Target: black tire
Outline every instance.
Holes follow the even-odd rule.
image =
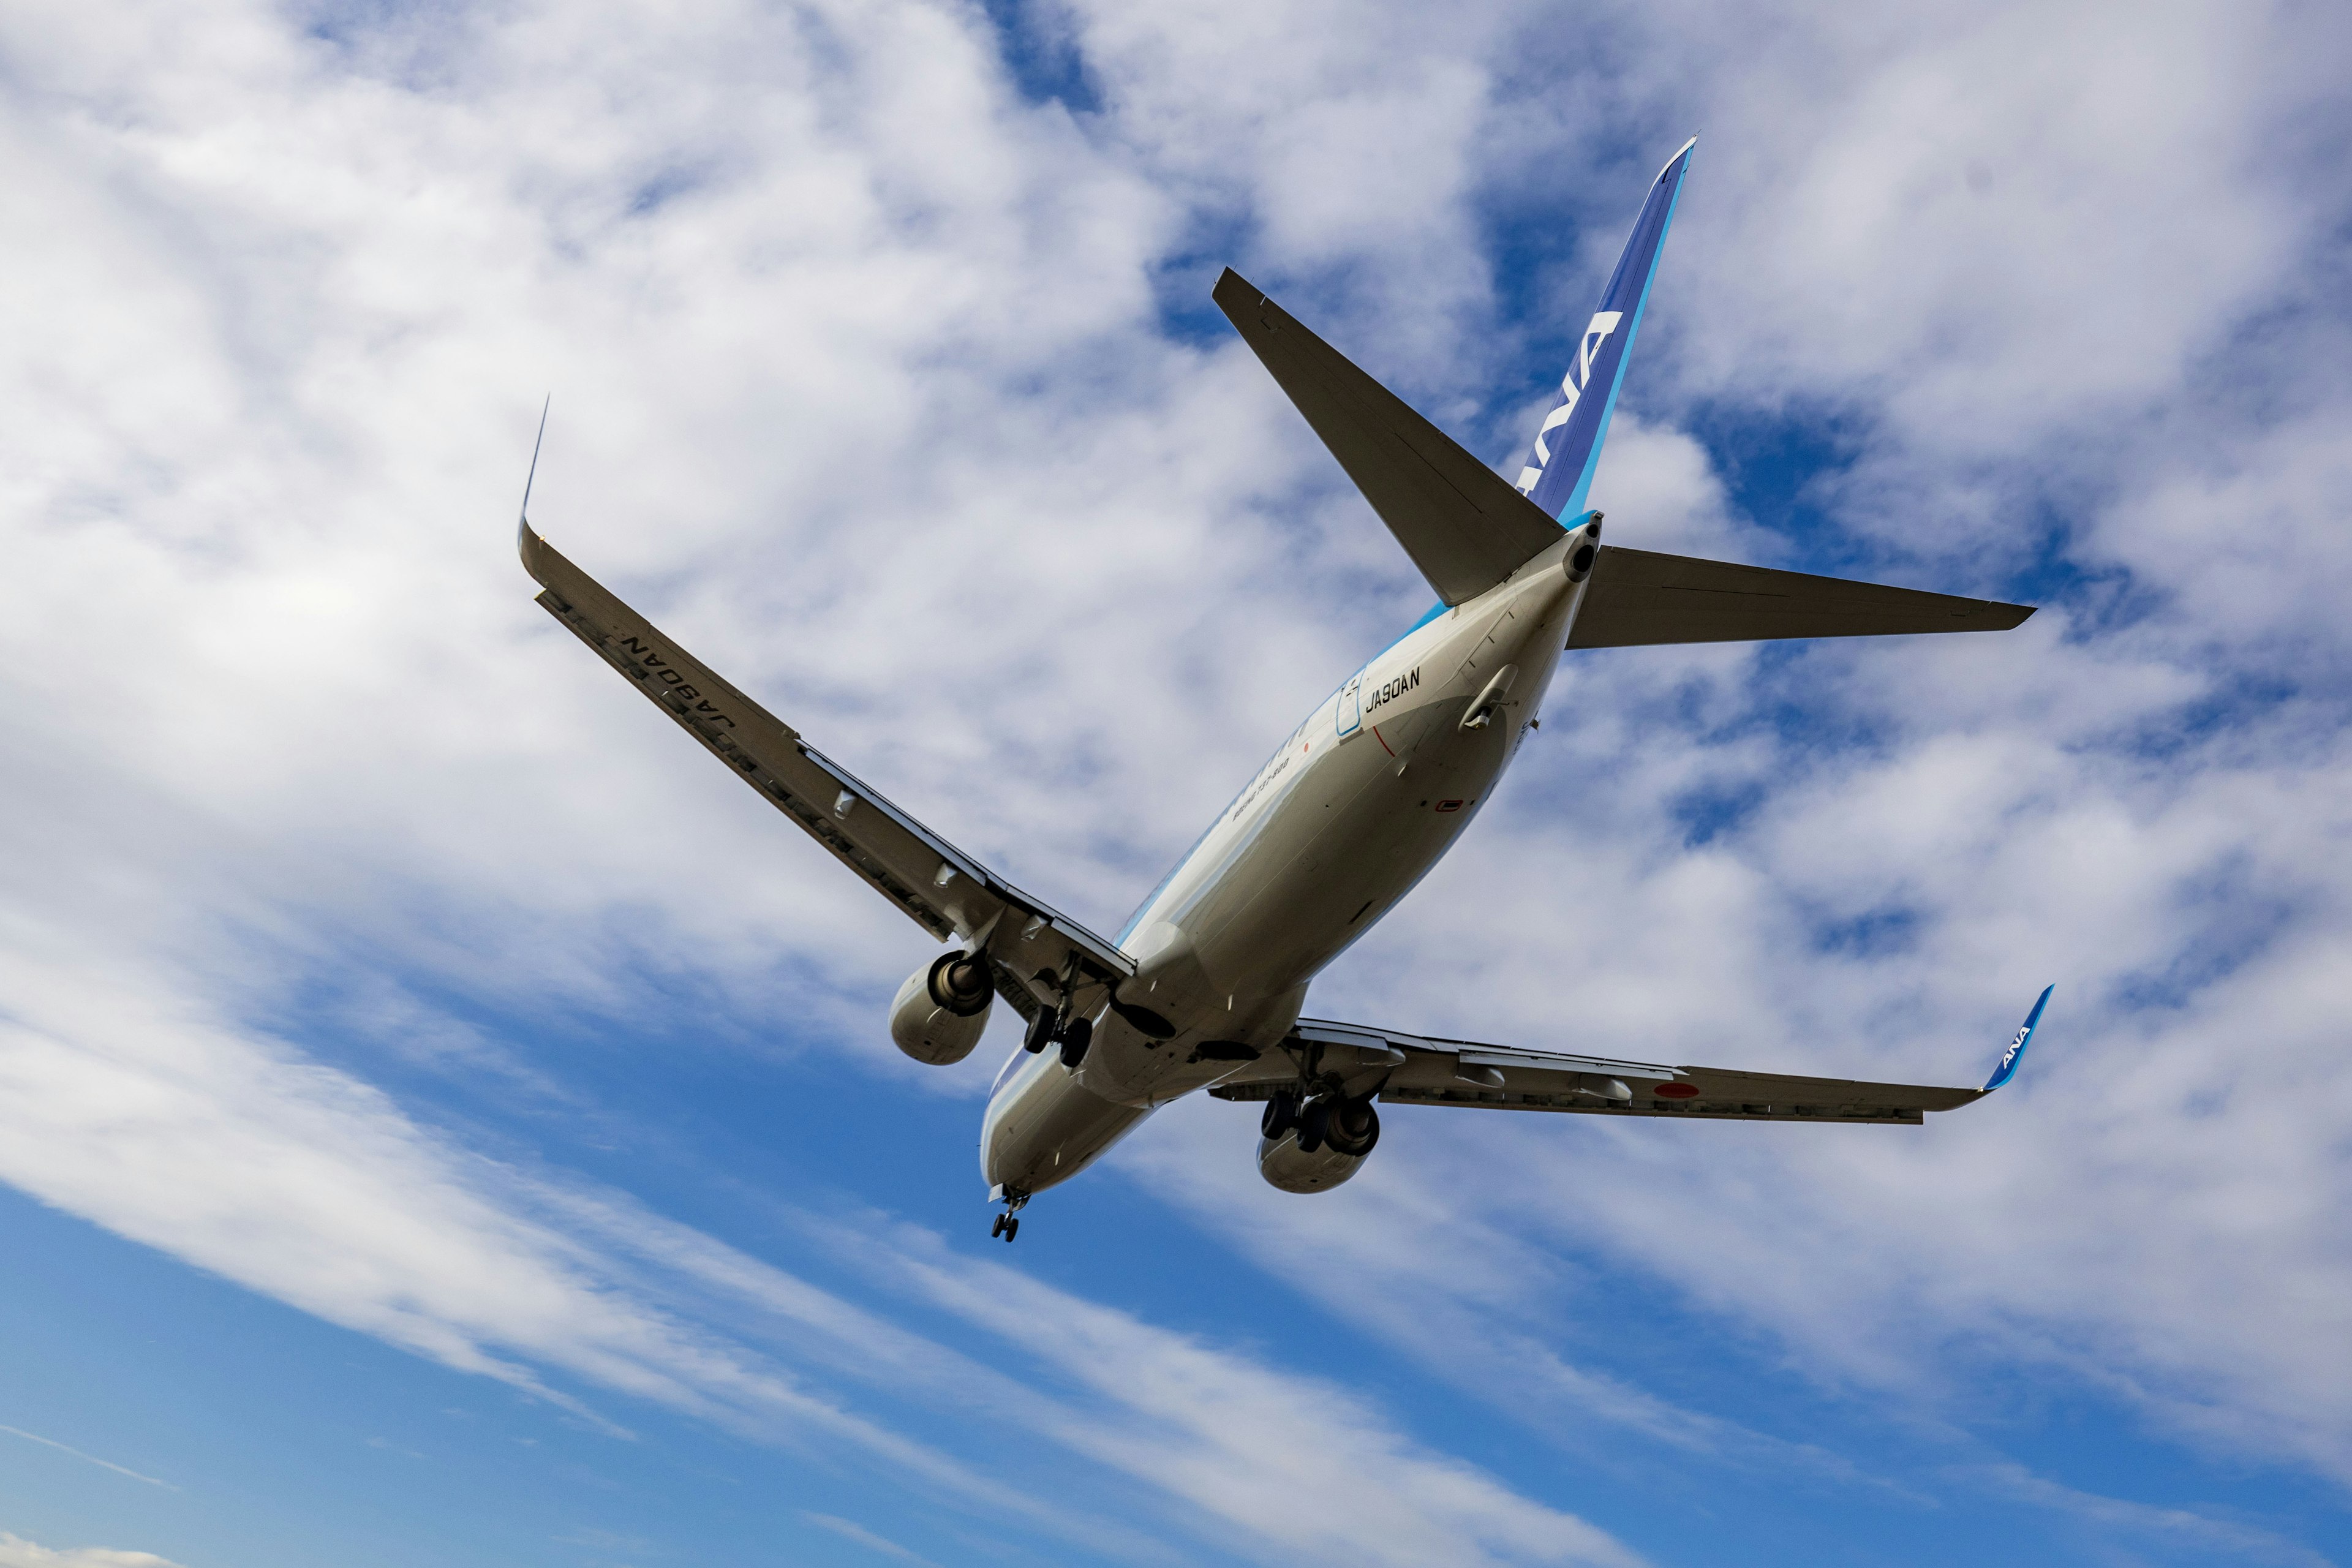
[[[959,1017],[972,1017],[987,1010],[995,997],[992,979],[985,959],[976,959],[972,953],[960,951],[942,955],[930,965],[926,977],[926,988],[933,1004]]]
[[[1018,1216],[1007,1215],[1004,1220],[1003,1239],[1008,1245],[1016,1239],[1019,1224]]]
[[[1329,1110],[1329,1101],[1326,1099],[1318,1099],[1307,1104],[1297,1119],[1297,1144],[1302,1153],[1315,1153],[1323,1144]]]
[[[1066,1069],[1076,1070],[1085,1058],[1090,1047],[1092,1029],[1091,1021],[1082,1018],[1074,1021],[1063,1031],[1060,1039],[1060,1060]]]
[[[1370,1099],[1330,1101],[1320,1129],[1324,1142],[1337,1153],[1360,1158],[1369,1154],[1376,1145],[1380,1131],[1379,1119]]]
[[[1024,1050],[1033,1054],[1042,1051],[1053,1038],[1055,1021],[1055,1014],[1041,1010],[1029,1024],[1024,1035]]]
[[[992,1238],[1002,1236],[1005,1228],[1009,1215],[1005,1214],[999,1214],[994,1218],[991,1233]]]
[[[1281,1091],[1269,1099],[1261,1121],[1261,1135],[1268,1140],[1277,1140],[1297,1126],[1299,1119],[1298,1101],[1296,1095]]]

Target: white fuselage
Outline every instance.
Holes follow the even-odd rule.
[[[1118,994],[1175,1025],[1174,1037],[1155,1041],[1111,1012],[1102,1014],[1081,1067],[1066,1069],[1055,1052],[1014,1053],[999,1076],[984,1117],[980,1152],[985,1179],[1008,1194],[1031,1194],[1077,1173],[1160,1105],[1230,1076],[1283,1041],[1298,1016],[1309,981],[1405,895],[1454,843],[1512,760],[1550,681],[1585,586],[1563,564],[1586,534],[1572,531],[1480,597],[1433,615],[1366,665],[1300,725],[1133,917],[1118,941],[1139,967]]]

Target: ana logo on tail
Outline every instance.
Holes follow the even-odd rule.
[[[1516,486],[1523,494],[1532,491],[1551,455],[1547,438],[1552,431],[1567,424],[1591,382],[1594,359],[1600,349],[1623,319],[1622,311],[1603,310],[1595,313],[1581,338],[1579,353],[1561,384],[1562,402],[1545,417],[1534,442],[1535,464],[1523,468]]]
[[[1660,172],[1644,202],[1616,267],[1580,339],[1572,366],[1561,381],[1559,401],[1547,412],[1534,444],[1532,463],[1521,471],[1515,487],[1555,521],[1581,513],[1633,340],[1638,331],[1664,237],[1696,142],[1685,143]]]

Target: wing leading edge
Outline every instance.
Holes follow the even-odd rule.
[[[1481,1109],[1696,1119],[1920,1124],[1927,1113],[1954,1110],[1979,1100],[2008,1081],[2050,998],[2046,989],[1986,1087],[1978,1089],[1816,1078],[1705,1067],[1667,1065],[1428,1037],[1303,1018],[1277,1052],[1208,1092],[1231,1101],[1264,1100],[1307,1081],[1349,1096],[1376,1095],[1382,1103],[1451,1105]]]
[[[522,563],[543,589],[536,602],[631,681],[660,709],[804,831],[937,939],[960,938],[998,960],[1000,990],[1026,1015],[1036,1003],[1038,981],[1050,997],[1065,979],[1080,986],[1108,984],[1133,973],[1133,961],[1114,945],[1005,882],[809,744],[794,731],[697,659],[562,555],[524,521],[518,533]],[[1021,982],[1018,994],[1005,982],[1007,970]]]

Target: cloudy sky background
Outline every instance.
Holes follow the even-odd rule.
[[[18,5],[0,19],[0,263],[12,323],[0,369],[0,1563],[11,1568],[337,1564],[2172,1563],[2352,1561],[2352,1065],[2348,1065],[2352,280],[2352,21],[2322,5],[1824,6],[1465,5]],[[1656,1126],[1400,1111],[1362,1177],[1316,1199],[1262,1186],[1245,1107],[1181,1105],[992,1247],[971,1144],[1003,1035],[945,1072],[896,1056],[882,1009],[930,944],[653,713],[530,604],[510,527],[541,396],[555,400],[532,515],[564,550],[909,810],[1076,916],[1111,930],[1306,710],[1426,605],[1428,590],[1206,300],[1230,262],[1508,473],[1658,163],[1703,137],[1594,494],[1618,542],[2041,603],[2002,637],[1576,655],[1518,771],[1459,851],[1315,990],[1318,1015],[1678,1060],[1972,1083],[2043,983],[2059,990],[2030,1069],[1996,1102],[1916,1131]]]

